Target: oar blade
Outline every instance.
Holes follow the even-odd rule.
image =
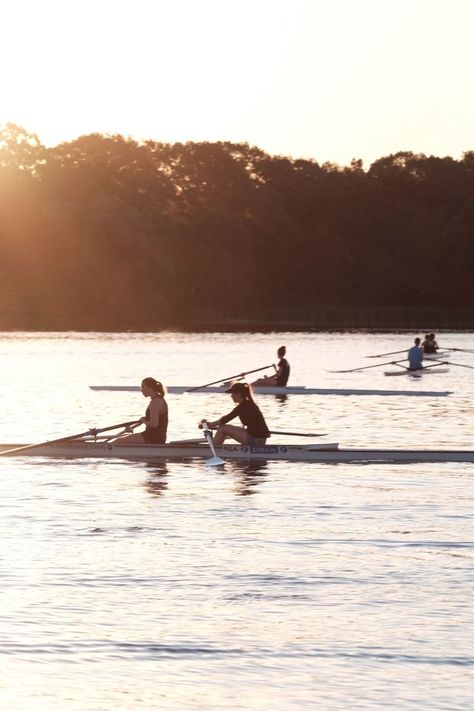
[[[206,460],[206,464],[209,466],[213,467],[220,466],[225,464],[225,461],[221,459],[221,458],[217,456],[213,456],[212,458]]]
[[[225,464],[224,460],[217,456],[212,436],[212,433],[208,426],[207,421],[203,419],[200,424],[203,431],[204,436],[208,444],[212,454],[212,458],[206,460],[209,466],[219,466]]]

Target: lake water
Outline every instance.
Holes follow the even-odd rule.
[[[53,460],[0,458],[1,516],[0,702],[8,710],[87,711],[174,709],[470,709],[474,708],[473,543],[474,464],[328,465],[313,463],[228,463],[218,472],[199,462],[138,463],[115,460]],[[239,334],[1,334],[0,442],[41,441],[142,416],[147,403],[140,394],[91,392],[91,384],[137,384],[149,374],[169,384],[198,385],[275,362],[277,347],[286,343],[292,371],[290,385],[454,391],[445,398],[306,396],[257,398],[272,429],[323,432],[343,446],[473,448],[474,369],[451,367],[449,373],[413,379],[383,377],[383,366],[345,375],[327,371],[375,364],[365,356],[409,348],[415,334],[319,333]],[[232,409],[229,395],[169,395],[171,439],[199,436],[196,423],[205,416],[213,419]],[[474,333],[443,333],[437,338],[443,347],[474,349]],[[452,362],[474,366],[474,354],[453,351]]]

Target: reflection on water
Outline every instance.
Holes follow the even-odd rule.
[[[268,475],[268,462],[263,460],[243,462],[234,460],[226,463],[226,472],[232,475],[235,480],[235,485],[234,490],[239,494],[243,496],[249,496],[257,493],[257,489],[265,480]]]
[[[145,468],[147,471],[147,476],[143,483],[144,488],[151,494],[154,496],[162,496],[166,491],[168,487],[168,482],[165,478],[168,474],[168,466],[166,462],[158,462],[148,462],[144,464]]]

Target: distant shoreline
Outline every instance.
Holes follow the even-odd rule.
[[[308,307],[296,314],[294,308],[288,306],[280,309],[280,313],[268,312],[248,318],[238,314],[213,313],[194,315],[156,322],[126,319],[122,322],[102,323],[97,318],[74,320],[66,325],[62,319],[51,319],[36,323],[15,322],[12,318],[0,319],[0,332],[71,332],[160,332],[167,331],[188,333],[199,332],[308,332],[349,331],[353,330],[375,332],[411,331],[416,333],[448,331],[474,331],[474,307],[450,308],[419,307],[415,309],[403,307],[361,307],[349,309],[342,306]]]

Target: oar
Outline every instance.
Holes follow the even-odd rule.
[[[327,436],[328,433],[306,433],[298,432],[278,431],[270,431],[270,434],[282,435],[291,436],[312,437],[316,437]]]
[[[402,362],[407,359],[402,359],[404,360],[395,361],[380,363],[368,366],[344,370],[330,370],[327,372],[338,373],[349,373],[372,368],[379,367],[386,365],[396,365]]]
[[[209,428],[206,420],[202,420],[201,424],[203,431],[204,436],[211,450],[213,457],[207,460],[207,464],[211,466],[217,466],[222,465],[226,462],[220,458],[216,454],[211,432]]]
[[[454,363],[450,361],[438,361],[440,362],[435,364],[444,365],[450,365],[458,367],[463,367],[471,369],[474,369],[474,366],[465,365],[465,364]]]
[[[474,353],[474,350],[472,349],[455,348],[443,347],[444,348],[440,350],[454,351],[472,353]]]
[[[429,368],[436,367],[442,365],[446,365],[450,364],[445,361],[438,360],[434,359],[430,359],[430,363],[429,365],[425,365],[420,369],[417,370],[425,370]],[[410,370],[409,367],[408,370]]]
[[[299,432],[279,431],[270,431],[270,434],[272,434],[290,436],[312,437],[316,437],[327,436],[328,433],[307,433]],[[209,426],[207,426],[208,430],[210,430]]]
[[[45,441],[40,443],[21,446],[6,451],[0,452],[0,456],[10,455],[51,444],[59,443],[81,438],[90,435],[96,436],[97,434],[120,428],[125,428],[140,424],[140,421],[128,421],[130,422],[121,423],[98,429],[94,428],[84,432],[55,439]]]
[[[193,391],[205,389],[205,388],[210,386],[239,378],[245,377],[247,375],[253,373],[273,367],[276,367],[272,364],[231,376],[219,379],[219,380],[207,383],[203,385],[194,387],[183,392],[186,393],[193,392]]]
[[[408,348],[398,351],[385,353],[367,356],[365,357],[370,358],[375,358],[387,356],[402,353],[406,353],[408,350]]]

